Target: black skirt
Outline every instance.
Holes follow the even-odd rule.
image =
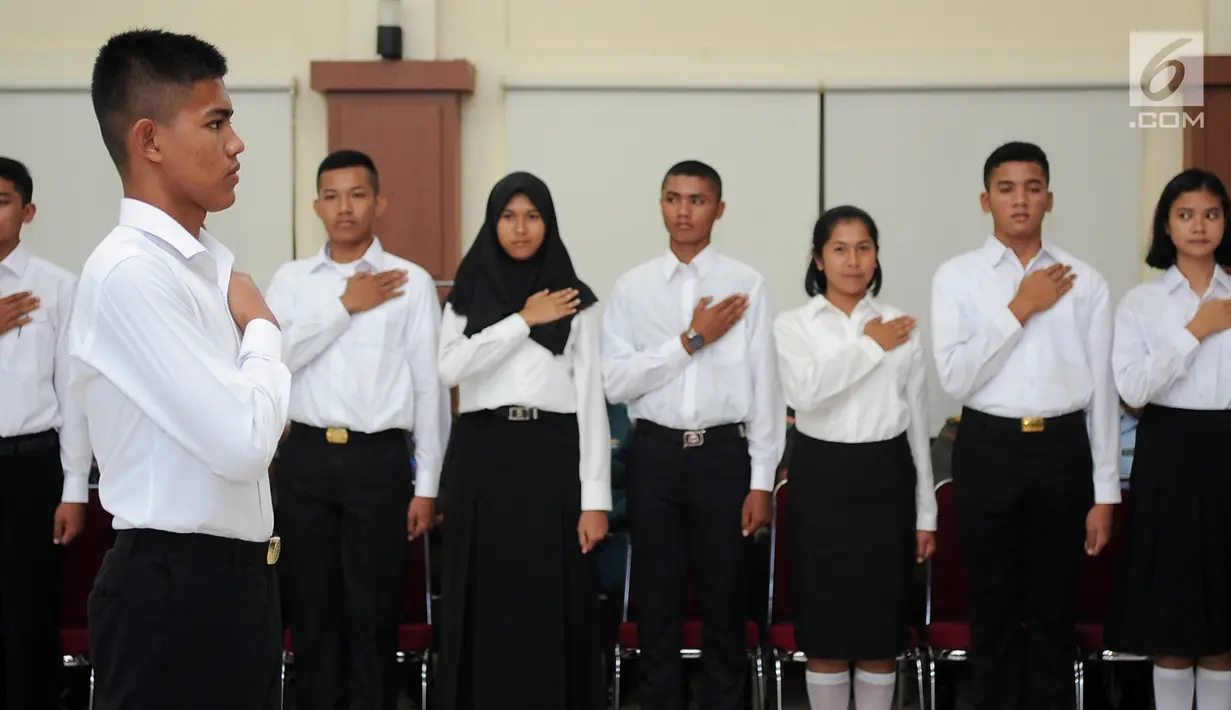
[[[436,707],[451,710],[491,710],[522,707],[549,710],[598,710],[606,703],[599,633],[597,574],[594,555],[581,555],[577,529],[581,506],[577,416],[541,413],[538,420],[515,423],[485,412],[463,414],[458,421],[447,458],[442,549],[442,599],[438,612],[439,658]]]
[[[1231,651],[1231,465],[1226,442],[1231,433],[1231,410],[1195,411],[1148,405],[1139,421],[1134,459],[1131,474],[1124,547],[1105,635],[1109,650],[1191,658]]]
[[[908,646],[912,588],[916,553],[916,472],[907,438],[903,435],[887,441],[861,444],[836,443],[812,439],[797,432],[789,468],[789,552],[796,624],[796,640],[802,652],[811,659],[860,661],[897,658]]]

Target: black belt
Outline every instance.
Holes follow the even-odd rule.
[[[173,554],[197,561],[207,561],[235,566],[275,565],[280,554],[280,539],[276,536],[265,542],[253,542],[198,533],[175,533],[152,529],[126,529],[117,531],[113,549],[122,554],[134,556],[168,554]]]
[[[747,439],[746,424],[738,423],[721,425],[698,430],[682,430],[665,427],[649,420],[639,420],[634,425],[635,431],[679,444],[684,448],[692,448],[704,446],[713,443],[719,443]]]
[[[559,417],[576,416],[572,414],[557,413],[533,407],[517,406],[503,406],[476,412],[492,416],[498,419],[517,422],[524,422]]]
[[[317,441],[324,441],[331,444],[365,443],[387,438],[397,437],[401,441],[405,435],[402,430],[392,429],[370,433],[360,432],[344,428],[323,428],[292,421],[290,436]]]
[[[959,425],[959,432],[962,425],[971,423],[990,429],[1012,433],[1033,434],[1060,431],[1076,426],[1085,427],[1085,412],[1078,411],[1052,417],[1026,417],[1016,418],[993,415],[969,408],[963,408]]]
[[[50,431],[4,438],[0,438],[0,456],[15,455],[21,453],[26,453],[59,447],[58,432]]]

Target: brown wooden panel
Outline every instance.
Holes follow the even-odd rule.
[[[318,61],[311,64],[311,85],[314,90],[322,92],[344,91],[355,92],[442,92],[471,93],[474,89],[475,74],[473,65],[464,60],[436,61]]]
[[[382,189],[388,201],[385,213],[375,227],[386,249],[424,267],[438,280],[451,279],[457,262],[457,193],[460,188],[457,164],[447,164],[446,152],[454,163],[459,163],[457,150],[446,151],[447,135],[445,116],[449,108],[456,115],[457,97],[425,94],[361,94],[342,93],[329,96],[329,150],[352,149],[363,151],[372,157],[381,175]]]
[[[1231,185],[1231,56],[1206,56],[1204,67],[1205,82],[1204,93],[1204,105],[1200,107],[1188,107],[1187,112],[1190,117],[1203,113],[1203,124],[1199,126],[1189,126],[1185,128],[1184,167],[1201,167],[1216,173],[1226,184]]]

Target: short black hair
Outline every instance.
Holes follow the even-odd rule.
[[[379,174],[374,162],[367,154],[359,151],[346,149],[336,151],[330,154],[323,160],[318,168],[316,184],[318,192],[320,188],[321,177],[325,172],[352,167],[363,167],[367,171],[374,193],[380,194]]]
[[[23,207],[31,203],[33,195],[33,179],[27,167],[21,162],[11,158],[0,156],[0,179],[11,181],[22,201]]]
[[[718,172],[708,164],[697,160],[686,160],[673,165],[666,173],[662,184],[664,188],[668,178],[672,176],[684,176],[701,178],[709,182],[714,189],[717,199],[722,200],[722,180]]]
[[[1017,162],[1036,163],[1042,170],[1045,182],[1050,183],[1050,167],[1048,159],[1044,151],[1036,144],[1018,141],[1012,141],[1004,144],[995,149],[989,156],[985,162],[983,172],[983,183],[985,189],[990,189],[991,178],[995,170],[1004,163]]]
[[[122,172],[126,167],[126,137],[133,123],[142,118],[148,118],[165,124],[178,110],[177,101],[184,92],[200,81],[222,79],[227,73],[227,61],[216,47],[194,36],[149,29],[136,29],[112,36],[100,49],[94,64],[91,85],[91,98],[104,143],[114,163]]]
[[[1145,260],[1147,265],[1156,269],[1165,270],[1176,264],[1178,254],[1177,249],[1168,231],[1170,211],[1176,200],[1185,193],[1207,190],[1220,201],[1224,219],[1231,213],[1231,199],[1225,186],[1216,174],[1199,168],[1189,168],[1172,178],[1162,191],[1153,217],[1152,241]],[[1223,239],[1214,254],[1216,262],[1221,265],[1231,265],[1231,235],[1224,233]]]
[[[813,232],[812,250],[805,278],[805,290],[809,296],[825,295],[827,288],[827,279],[823,270],[817,267],[816,262],[834,230],[840,223],[853,220],[863,223],[874,245],[879,253],[879,230],[871,216],[865,211],[855,206],[843,205],[826,210],[816,222]],[[878,256],[874,273],[869,285],[869,292],[874,296],[879,295],[883,281],[883,273]]]

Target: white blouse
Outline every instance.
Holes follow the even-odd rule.
[[[467,319],[453,311],[451,304],[446,304],[443,315],[438,363],[441,377],[448,387],[459,386],[459,410],[464,413],[509,406],[524,406],[557,413],[576,414],[579,428],[581,500],[582,510],[611,510],[610,431],[599,356],[600,308],[590,307],[572,319],[570,335],[563,353],[558,357],[529,338],[530,328],[519,315],[514,314],[469,337],[464,335]]]
[[[887,322],[904,314],[867,296],[848,316],[822,296],[815,297],[805,305],[780,314],[774,324],[780,374],[787,403],[795,409],[795,427],[800,433],[815,439],[841,443],[865,443],[887,441],[906,432],[917,472],[916,497],[917,529],[935,531],[937,518],[925,400],[926,365],[919,330],[914,331],[906,343],[887,352],[862,330],[869,321],[879,316]]]
[[[1200,343],[1186,328],[1202,304],[1211,299],[1231,299],[1231,275],[1217,267],[1207,291],[1199,297],[1174,265],[1158,278],[1134,287],[1123,298],[1117,310],[1112,358],[1115,382],[1121,397],[1130,407],[1141,407],[1148,403],[1177,408],[1201,410],[1231,410],[1231,330],[1215,334]]]

